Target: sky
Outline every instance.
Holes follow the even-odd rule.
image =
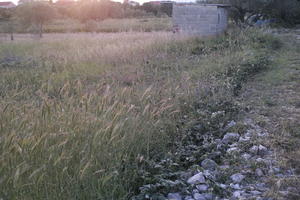
[[[154,1],[156,0],[133,0],[139,2],[141,4],[146,3],[144,2]],[[11,1],[17,5],[17,4],[19,0],[0,0],[0,2],[7,1]],[[189,1],[189,0],[174,0],[177,2],[184,2]],[[123,0],[122,0],[114,0],[112,1],[123,2]],[[194,0],[191,0],[192,1]]]

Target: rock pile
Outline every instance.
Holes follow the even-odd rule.
[[[267,197],[267,193],[271,187],[268,183],[268,176],[285,177],[294,175],[292,171],[284,171],[279,168],[272,151],[263,142],[269,134],[259,126],[255,124],[249,118],[241,122],[248,129],[242,133],[226,132],[221,138],[215,137],[211,137],[209,141],[205,135],[193,135],[194,141],[198,142],[201,141],[199,145],[190,144],[182,147],[181,152],[186,152],[177,154],[178,160],[184,160],[187,165],[184,171],[180,166],[175,172],[169,169],[165,169],[165,175],[159,174],[159,181],[155,184],[142,187],[140,191],[154,191],[154,193],[161,190],[160,195],[145,195],[134,199],[148,199],[157,200],[161,199],[176,200],[244,200],[248,199],[265,200],[273,200]],[[163,168],[164,163],[169,162],[169,166],[176,166],[175,161],[169,160],[159,164]],[[231,130],[238,124],[234,122],[230,122],[226,127]],[[282,194],[288,194],[288,191],[282,191]],[[164,194],[165,190],[170,192]]]
[[[226,133],[222,140],[216,139],[218,149],[225,153],[222,160],[223,165],[218,165],[213,159],[206,159],[201,162],[201,167],[198,172],[187,180],[190,188],[189,194],[174,193],[177,195],[171,193],[167,196],[169,200],[224,200],[228,199],[233,200],[252,199],[271,200],[272,198],[265,197],[265,193],[270,189],[267,183],[267,175],[284,176],[288,176],[292,175],[292,172],[283,172],[277,167],[276,162],[273,157],[273,152],[263,145],[258,143],[258,138],[268,136],[268,133],[258,126],[254,124],[251,120],[246,120],[244,123],[250,127],[243,136],[237,133]],[[253,145],[248,148],[244,148],[250,145]],[[215,192],[219,190],[219,194]]]

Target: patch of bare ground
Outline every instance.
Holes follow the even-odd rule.
[[[275,175],[272,171],[268,173],[267,178],[271,188],[266,195],[275,199],[287,199],[296,200],[300,199],[300,110],[300,43],[298,39],[298,34],[299,30],[293,30],[289,31],[285,30],[284,34],[276,32],[285,44],[281,51],[277,52],[274,56],[275,65],[272,69],[257,76],[245,86],[239,100],[247,112],[241,117],[246,117],[253,119],[270,134],[268,137],[263,139],[262,143],[272,149],[274,160],[280,168],[280,172]]]

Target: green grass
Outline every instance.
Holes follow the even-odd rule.
[[[270,176],[269,181],[272,186],[271,190],[267,192],[268,196],[274,199],[300,199],[299,177],[300,171],[300,153],[299,149],[300,141],[299,133],[300,129],[300,125],[299,121],[300,117],[299,103],[300,95],[300,62],[299,58],[300,52],[300,45],[297,41],[293,30],[289,30],[290,33],[286,35],[280,33],[278,36],[282,42],[280,49],[272,52],[271,58],[273,61],[272,67],[254,77],[250,84],[248,85],[242,102],[245,106],[251,108],[250,117],[254,119],[270,133],[269,140],[259,141],[271,147],[274,152],[275,157],[283,171],[291,170],[295,173],[291,176],[283,177]],[[290,192],[287,196],[283,196],[280,192],[288,189],[290,187],[295,187],[296,191]]]
[[[206,40],[176,36],[169,33],[70,34],[46,34],[44,38],[39,40],[23,37],[13,42],[1,41],[0,50],[0,179],[1,186],[0,197],[6,199],[126,199],[137,192],[137,188],[145,183],[139,180],[138,172],[143,166],[143,161],[158,158],[172,150],[173,142],[182,134],[182,130],[194,120],[193,112],[201,113],[199,104],[205,107],[212,107],[212,111],[220,108],[212,106],[219,102],[233,98],[233,94],[238,92],[237,84],[241,87],[248,78],[266,68],[271,49],[265,46],[259,46],[255,39],[266,39],[263,44],[273,42],[268,36],[256,30],[238,33],[234,32],[216,39]]]

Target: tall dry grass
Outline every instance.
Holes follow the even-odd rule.
[[[149,62],[154,58],[162,60],[167,55],[166,44],[177,39],[167,33],[157,33],[153,34],[141,33],[123,34],[88,34],[48,35],[42,40],[20,40],[14,43],[3,43],[0,48],[1,64],[0,108],[1,112],[0,121],[1,188],[0,197],[6,199],[124,199],[131,193],[132,186],[139,166],[139,160],[164,152],[172,134],[177,134],[173,121],[179,111],[177,95],[181,96],[183,91],[174,80],[173,75],[163,77],[158,69],[152,70]]]
[[[136,192],[137,187],[144,184],[138,176],[139,170],[143,168],[143,161],[162,156],[172,149],[173,141],[179,136],[183,126],[189,125],[199,116],[192,113],[202,113],[198,104],[212,106],[214,102],[220,102],[229,98],[234,85],[253,72],[246,69],[260,70],[260,61],[253,49],[258,43],[252,44],[258,33],[242,34],[234,34],[211,40],[190,39],[173,35],[169,33],[156,32],[151,33],[85,34],[50,34],[39,40],[24,37],[13,42],[2,41],[0,45],[0,198],[9,199],[126,199]]]

